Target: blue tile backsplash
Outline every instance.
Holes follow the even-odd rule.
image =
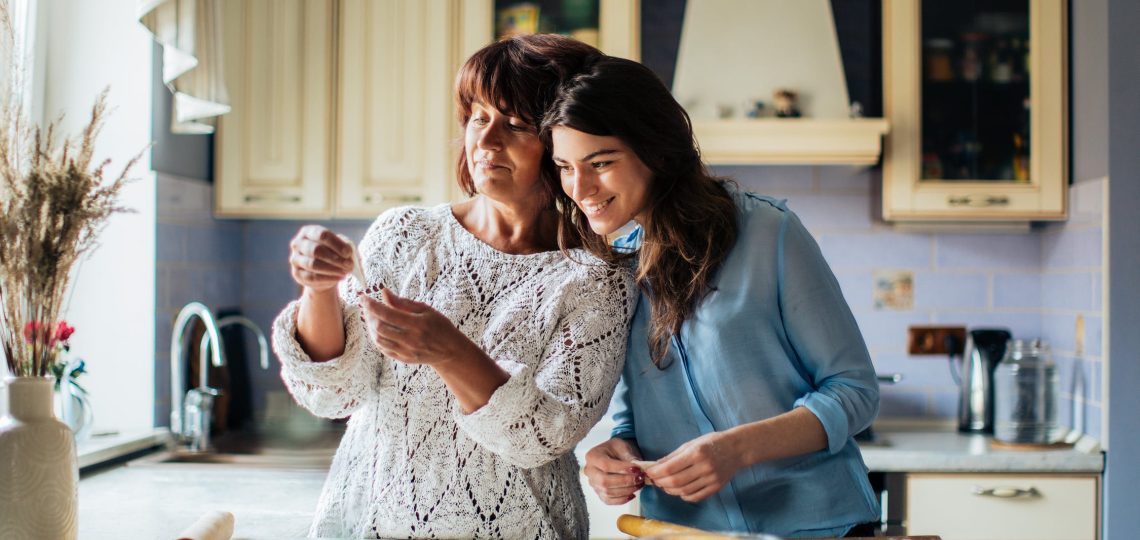
[[[1009,327],[1017,338],[1043,338],[1050,343],[1063,375],[1063,398],[1067,402],[1074,346],[1074,319],[1079,313],[1086,319],[1086,371],[1090,386],[1087,400],[1089,432],[1100,434],[1103,311],[1103,179],[1075,183],[1071,190],[1072,220],[1035,227],[1020,233],[900,232],[878,217],[878,171],[851,167],[758,167],[717,167],[715,173],[734,178],[743,188],[785,199],[816,238],[838,279],[864,335],[878,371],[904,374],[902,383],[882,388],[881,418],[951,419],[956,415],[957,393],[946,358],[906,355],[906,327],[917,324],[953,324]],[[204,182],[159,176],[158,347],[156,419],[168,416],[168,356],[170,324],[178,308],[189,300],[202,300],[212,307],[238,307],[267,331],[273,318],[299,291],[289,276],[286,261],[289,240],[305,222],[218,220],[211,217],[212,187]],[[898,311],[875,309],[872,296],[873,274],[877,270],[913,271],[915,298],[913,309]],[[284,390],[275,367],[266,374],[254,369],[255,408],[263,405],[266,392]],[[358,241],[370,223],[363,221],[338,221],[321,223]],[[1062,420],[1069,421],[1069,406],[1066,402]]]

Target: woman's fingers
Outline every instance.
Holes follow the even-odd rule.
[[[639,481],[640,476],[625,474],[609,474],[602,473],[589,476],[591,486],[601,499],[609,504],[621,504],[629,501],[636,492],[644,486],[643,482]]]
[[[596,467],[587,466],[586,473],[592,486],[597,490],[605,490],[629,488],[641,488],[644,484],[644,477],[640,470],[627,468],[615,473],[610,473]]]
[[[322,226],[316,225],[309,225],[302,228],[300,235],[313,242],[318,246],[323,246],[329,250],[328,255],[336,256],[345,259],[351,260],[351,247],[347,239]]]
[[[351,247],[345,240],[326,228],[316,225],[309,225],[301,228],[290,242],[290,252],[289,261],[292,276],[296,282],[304,286],[319,289],[328,289],[333,287],[352,270]]]
[[[698,464],[692,464],[672,474],[661,474],[660,465],[648,468],[650,469],[646,474],[651,478],[656,486],[671,494],[677,495],[681,493],[684,487],[698,480],[710,472],[706,470]]]
[[[290,256],[290,265],[295,269],[311,274],[325,276],[341,276],[345,273],[346,269],[337,263],[307,255],[300,252],[293,252]]]
[[[367,295],[361,295],[361,300],[366,324],[373,341],[383,354],[388,357],[402,362],[413,363],[420,363],[424,347],[419,337],[420,333],[419,329],[415,327],[405,327],[392,320],[400,317],[403,313]]]
[[[693,503],[703,500],[713,495],[719,491],[722,485],[716,482],[712,482],[700,487],[694,491],[681,495],[682,500]]]
[[[611,439],[587,451],[585,472],[591,486],[603,502],[613,505],[626,503],[633,499],[635,493],[644,486],[644,477],[642,471],[627,460],[641,457],[629,442],[622,439]]]

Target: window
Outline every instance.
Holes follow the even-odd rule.
[[[36,47],[39,27],[37,23],[37,10],[38,0],[6,0],[7,7],[12,24],[15,39],[12,42],[11,58],[15,59],[15,65],[0,75],[0,80],[13,77],[19,89],[20,103],[29,117],[35,121],[42,118],[42,91],[42,70],[36,69],[42,66],[43,47]]]

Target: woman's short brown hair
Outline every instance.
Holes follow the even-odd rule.
[[[552,34],[534,34],[507,38],[482,48],[471,56],[458,71],[455,84],[455,104],[460,125],[465,127],[471,116],[473,103],[479,102],[495,107],[503,113],[522,118],[537,129],[541,125],[545,111],[553,100],[560,82],[578,72],[602,54],[598,49],[568,37]],[[467,196],[475,195],[475,186],[467,167],[466,152],[460,152],[457,167],[457,181]],[[544,151],[541,170],[544,185],[556,184],[557,176],[548,146]]]

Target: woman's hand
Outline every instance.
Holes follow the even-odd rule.
[[[425,364],[440,368],[446,363],[463,358],[476,352],[482,354],[481,350],[445,316],[426,304],[403,298],[384,288],[381,293],[385,302],[380,302],[366,295],[361,296],[365,322],[374,343],[383,354],[391,359],[410,364]]]
[[[606,504],[615,505],[627,503],[634,498],[634,494],[644,486],[644,473],[630,462],[642,459],[639,450],[631,441],[620,438],[613,438],[587,451],[584,471],[592,488]]]
[[[308,225],[301,228],[290,243],[290,255],[289,260],[292,276],[295,282],[313,292],[320,293],[334,289],[341,280],[351,272],[352,268],[351,246],[348,240],[319,225]]]
[[[697,502],[705,499],[718,492],[736,473],[744,464],[744,457],[735,449],[730,434],[715,431],[687,442],[649,468],[645,473],[653,482],[655,486],[671,495],[677,496],[688,502]]]
[[[438,373],[457,400],[464,413],[470,413],[486,405],[495,391],[509,380],[510,374],[500,367],[475,343],[465,335],[445,316],[426,304],[402,298],[385,288],[382,292],[384,303],[365,295],[361,296],[365,322],[374,345],[387,357],[403,363],[429,365]]]

